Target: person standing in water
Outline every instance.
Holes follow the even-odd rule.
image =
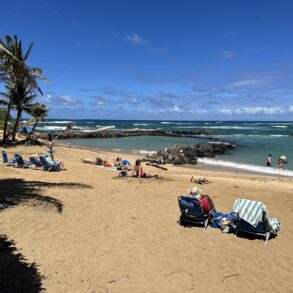
[[[287,159],[285,155],[282,155],[278,160],[278,166],[280,170],[284,170],[284,167],[287,162]]]
[[[51,133],[48,134],[48,138],[47,149],[48,147],[47,151],[51,156],[52,160],[54,160],[53,153],[53,144],[54,146],[53,141],[53,137]]]
[[[272,156],[270,153],[267,158],[267,166],[271,167],[272,165]]]

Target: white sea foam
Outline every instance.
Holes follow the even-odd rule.
[[[271,134],[270,137],[280,137],[289,136],[287,135],[283,135]]]
[[[80,131],[84,132],[88,132],[99,131],[104,130],[111,129],[115,128],[115,125],[109,125],[111,126],[106,126],[94,129],[90,128],[92,129],[86,129],[84,128]]]
[[[37,126],[36,129],[38,130],[47,131],[51,131],[55,130],[55,131],[57,130],[58,131],[67,129],[65,128],[67,127],[57,126]]]
[[[186,129],[184,128],[189,129],[198,128],[202,128],[204,127],[194,126],[178,126],[173,128],[180,129]]]
[[[243,126],[208,126],[203,128],[212,129],[229,129],[227,130],[231,129],[244,130],[261,129],[259,128],[253,127]]]
[[[132,128],[122,129],[120,130],[129,131],[155,131],[159,129],[154,129],[148,128],[150,129],[140,128],[135,127],[137,128]]]
[[[70,124],[68,123],[72,124],[75,124],[75,122],[71,121],[43,121],[38,123],[43,124]]]
[[[273,123],[268,123],[271,125],[276,125],[274,124],[283,125],[292,125],[293,123],[293,122],[275,122]]]
[[[143,156],[147,155],[151,155],[158,152],[154,151],[144,150],[133,150],[130,152],[132,152],[139,155],[145,155]]]
[[[135,123],[132,125],[137,126],[146,126],[150,124],[145,123]]]
[[[284,171],[275,168],[265,167],[253,165],[238,163],[228,161],[218,160],[206,158],[199,158],[197,162],[209,165],[219,166],[231,168],[244,170],[252,172],[276,175],[286,176],[293,177],[293,171],[287,170],[282,170]]]
[[[288,126],[286,125],[274,125],[271,127],[278,128],[288,128]]]
[[[159,122],[162,124],[173,124],[173,122]]]
[[[89,127],[75,126],[73,127],[72,128],[72,129],[77,130],[84,130],[89,129]]]
[[[237,137],[248,136],[245,134],[226,134],[228,135],[222,134],[213,134],[214,137],[226,139],[230,139],[232,137]]]

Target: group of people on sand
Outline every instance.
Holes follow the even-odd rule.
[[[39,157],[44,157],[47,163],[50,165],[58,164],[60,166],[60,170],[65,170],[65,168],[64,161],[61,159],[54,159],[54,154],[53,145],[54,147],[53,137],[50,133],[48,136],[48,140],[46,144],[47,149],[46,150],[45,152],[41,154],[37,153],[32,156],[37,160],[41,158]]]
[[[284,170],[285,164],[287,164],[287,159],[285,155],[281,155],[278,160],[278,167],[280,170]],[[273,163],[272,156],[270,153],[267,158],[267,165],[268,167],[272,167]]]
[[[127,171],[131,171],[131,175],[132,177],[145,178],[158,178],[158,174],[154,174],[146,173],[144,170],[142,166],[142,161],[139,159],[136,160],[134,165],[133,168],[131,164],[128,160],[124,159],[123,160],[119,157],[117,157],[115,161],[112,163],[106,160],[100,159],[102,158],[97,157],[96,159],[81,158],[82,163],[88,163],[93,164],[98,166],[102,166],[106,168],[116,168],[119,172],[120,170],[119,176],[126,176],[128,175]]]

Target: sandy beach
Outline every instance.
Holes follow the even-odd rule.
[[[98,156],[111,161],[118,155],[113,153],[61,147],[57,147],[55,157],[64,159],[66,170],[59,172],[46,172],[38,170],[0,166],[0,199],[12,200],[18,204],[13,207],[1,210],[0,217],[0,234],[14,241],[17,252],[21,254],[30,268],[34,267],[41,278],[39,285],[48,293],[75,292],[136,292],[293,292],[293,286],[291,269],[293,265],[292,246],[293,240],[293,196],[293,180],[289,178],[279,178],[250,175],[168,166],[168,172],[144,165],[146,171],[159,174],[162,179],[119,178],[116,172],[98,168],[93,165],[80,163],[80,157],[94,158]],[[213,183],[201,186],[204,193],[211,196],[218,211],[228,212],[232,209],[234,200],[238,198],[244,198],[262,201],[267,205],[270,216],[278,218],[281,224],[281,232],[265,246],[263,239],[253,239],[221,233],[219,229],[186,228],[178,226],[179,210],[177,200],[178,196],[185,195],[191,186],[190,177],[206,178]],[[25,282],[25,272],[20,270],[18,274],[13,275],[12,266],[1,266],[0,281],[3,289],[3,282],[14,284],[12,289],[3,292],[40,292],[31,287],[30,291],[21,289]],[[18,147],[6,149],[9,156],[17,152],[22,154],[26,160],[32,153],[41,152],[42,147]],[[137,157],[128,155],[128,159],[133,163]]]

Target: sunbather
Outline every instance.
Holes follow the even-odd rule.
[[[64,170],[65,168],[64,163],[62,159],[58,159],[54,161],[51,157],[50,155],[45,155],[44,157],[47,163],[51,165],[58,164],[60,166],[61,170]]]
[[[196,198],[201,202],[204,213],[206,214],[210,213],[211,210],[215,210],[215,207],[212,200],[211,199],[208,195],[202,195],[202,190],[196,186],[195,186],[189,190],[189,195]]]
[[[115,162],[114,161],[114,166],[118,167],[117,168],[117,170],[125,170],[130,171],[133,170],[129,167],[131,167],[131,163],[127,160],[123,160],[119,157],[118,156]]]
[[[158,176],[157,174],[155,175],[148,174],[144,172],[141,164],[141,160],[137,159],[139,160],[136,160],[135,165],[133,168],[132,172],[132,176],[136,177],[147,178],[157,178]]]
[[[88,163],[100,166],[103,166],[107,168],[116,167],[115,164],[113,164],[106,160],[102,160],[102,159],[98,157],[95,159],[81,158],[81,161],[84,163]]]
[[[115,165],[111,163],[106,160],[104,161],[103,162],[103,166],[107,168],[115,167],[113,166]]]
[[[103,161],[104,162],[101,158],[97,157],[96,159],[82,158],[81,157],[81,161],[84,163],[87,163],[97,165],[101,165],[99,166],[103,165]]]

